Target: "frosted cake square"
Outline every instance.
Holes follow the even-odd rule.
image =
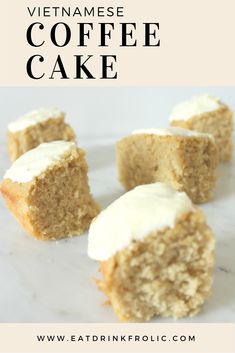
[[[68,236],[81,234],[88,228],[91,221],[99,212],[99,207],[94,200],[90,192],[87,175],[88,169],[83,150],[76,147],[75,143],[62,141],[54,141],[56,142],[44,143],[24,154],[16,160],[5,174],[1,187],[2,194],[6,201],[8,207],[19,222],[30,234],[39,239],[47,240],[50,239],[59,239]]]
[[[218,164],[218,154],[216,145],[212,135],[197,132],[179,128],[171,128],[167,129],[148,129],[135,131],[130,135],[120,140],[116,145],[116,158],[119,176],[120,181],[127,191],[138,185],[159,182],[165,182],[180,191],[185,191],[194,203],[200,203],[208,201],[212,195],[212,191],[214,187],[216,179],[216,168]]]
[[[49,109],[45,108],[40,109],[32,111],[16,120],[12,122],[8,125],[8,149],[11,161],[15,160],[24,153],[31,149],[36,147],[40,144],[44,142],[49,142],[59,140],[71,141],[75,140],[75,135],[72,129],[65,121],[65,114],[56,108]]]
[[[218,148],[220,161],[227,161],[231,159],[232,151],[232,142],[233,120],[233,113],[220,99],[206,95],[200,95],[202,96],[197,96],[174,107],[170,117],[171,126],[180,127],[201,132],[209,133],[213,135]]]
[[[123,321],[141,321],[148,320],[155,316],[171,317],[178,318],[195,315],[201,310],[202,306],[211,294],[215,258],[214,253],[215,241],[211,230],[207,224],[202,211],[194,206],[186,193],[177,191],[164,183],[155,183],[136,187],[115,201],[97,216],[90,226],[88,238],[88,255],[93,259],[99,261],[102,279],[97,281],[98,286],[107,296],[118,318]]]

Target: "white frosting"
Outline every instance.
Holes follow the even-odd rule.
[[[170,121],[177,120],[187,120],[194,116],[197,116],[204,113],[217,110],[219,107],[220,109],[221,104],[219,99],[205,94],[205,95],[196,96],[194,97],[190,100],[183,102],[180,104],[174,107],[170,116]]]
[[[213,138],[213,136],[211,134],[203,133],[196,131],[180,128],[175,127],[172,127],[168,128],[160,128],[158,129],[154,128],[146,129],[142,129],[136,130],[132,132],[133,135],[138,134],[152,134],[160,136],[174,136],[193,137],[208,137]]]
[[[68,150],[75,146],[74,142],[56,141],[53,142],[40,144],[39,146],[27,152],[19,157],[6,172],[3,179],[9,179],[15,182],[22,183],[26,183],[31,181],[60,159],[64,154]]]
[[[64,115],[65,114],[58,109],[56,108],[40,108],[42,109],[32,111],[16,120],[12,122],[8,125],[8,130],[13,133],[19,131],[23,130],[31,126],[47,120],[50,119],[57,118],[62,115],[63,117]]]
[[[97,216],[90,226],[88,238],[88,254],[92,259],[103,261],[108,259],[119,251],[129,246],[133,240],[141,240],[153,231],[162,229],[166,227],[173,228],[177,219],[183,214],[195,210],[191,200],[184,192],[178,192],[171,187],[163,183],[155,183],[153,184],[139,186],[128,192],[115,201]]]

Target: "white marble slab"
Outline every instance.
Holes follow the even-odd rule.
[[[4,201],[0,198],[0,279],[1,283],[0,298],[0,322],[118,322],[109,306],[102,305],[105,300],[104,295],[98,291],[93,279],[98,276],[98,265],[87,257],[87,235],[57,242],[44,242],[36,241],[25,233],[5,207]],[[153,119],[160,114],[161,109],[153,104],[151,109],[156,109],[155,113],[150,116],[149,121],[143,114],[145,107],[149,111],[148,100],[139,101],[140,93],[125,91],[129,98],[125,108],[136,114],[136,125],[132,118],[128,119],[128,115],[120,115],[120,119],[108,125],[108,116],[112,116],[111,103],[123,114],[123,108],[119,109],[116,100],[117,94],[125,94],[115,90],[113,94],[106,90],[102,93],[109,96],[109,107],[102,107],[98,101],[92,109],[88,107],[89,113],[86,120],[92,122],[91,129],[86,130],[84,120],[80,131],[79,126],[79,119],[75,118],[75,112],[80,110],[70,98],[65,99],[65,106],[73,103],[73,111],[69,118],[77,133],[79,145],[87,150],[87,156],[90,169],[89,175],[91,188],[96,199],[104,208],[124,192],[117,180],[115,161],[114,144],[117,139],[136,128],[143,127],[163,126],[168,123],[165,117]],[[202,206],[205,212],[209,223],[214,230],[217,242],[216,250],[217,254],[217,262],[213,294],[199,315],[193,318],[180,320],[178,322],[234,322],[235,315],[235,184],[235,160],[219,167],[220,178],[216,188],[214,200]],[[17,109],[22,113],[22,104],[18,95],[19,91],[21,99],[25,90],[17,89],[10,91],[0,89],[0,98],[12,96],[17,100],[13,108],[8,106],[4,99],[1,103],[6,115],[1,121],[0,130],[0,150],[1,160],[0,171],[1,177],[9,164],[5,142],[5,131],[7,122]],[[48,94],[55,102],[57,90],[44,92],[41,90],[32,94],[34,107],[40,106],[38,94],[41,98],[42,104],[46,105]],[[172,97],[172,102],[177,90],[153,90],[151,98],[160,93]],[[91,93],[87,90],[83,95],[88,101],[82,101],[81,111],[85,112],[85,106],[91,98]],[[58,106],[63,107],[59,96],[65,95],[66,91],[59,91]],[[172,319],[157,319],[156,322],[172,322]],[[91,99],[97,99],[97,91],[93,90]],[[164,100],[158,98],[158,105],[164,106]],[[105,125],[103,135],[99,124]],[[73,99],[77,97],[77,91],[69,91],[74,92]],[[229,99],[231,92],[224,93]],[[95,125],[98,121],[97,132]],[[134,103],[137,107],[131,108]],[[184,92],[184,98],[188,96]]]

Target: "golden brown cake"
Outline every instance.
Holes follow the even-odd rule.
[[[201,132],[209,133],[214,136],[219,152],[220,161],[227,161],[231,159],[232,151],[232,142],[233,120],[233,113],[227,106],[218,99],[207,95],[202,95],[193,98],[176,106],[172,111],[170,118],[171,126],[184,128]]]
[[[1,187],[2,194],[6,201],[8,207],[22,226],[32,235],[37,238],[45,240],[54,239],[59,239],[67,236],[78,235],[82,233],[88,228],[91,221],[99,212],[99,208],[93,199],[89,189],[87,173],[88,169],[83,150],[76,147],[75,143],[62,141],[54,141],[56,142],[44,143],[35,148],[27,152],[15,161],[5,175]]]
[[[59,140],[71,141],[75,140],[75,135],[72,129],[64,120],[65,114],[59,110],[55,108],[51,109],[43,109],[35,110],[29,113],[8,125],[8,149],[11,161],[15,160],[24,153],[31,149],[35,148],[40,144],[44,142],[49,142]]]
[[[88,254],[91,258],[100,261],[100,268],[103,278],[97,282],[99,287],[107,296],[118,318],[123,321],[145,321],[157,316],[180,318],[197,314],[211,293],[214,265],[214,250],[215,242],[212,232],[206,223],[205,218],[201,210],[195,207],[184,192],[178,192],[162,182],[153,184],[139,186],[124,195],[99,214],[91,224],[88,237]]]
[[[116,155],[119,178],[119,180],[127,191],[138,185],[159,182],[165,182],[180,191],[185,191],[195,204],[209,201],[216,179],[215,173],[218,162],[218,155],[216,146],[213,137],[210,135],[184,129],[176,128],[170,128],[168,129],[153,129],[139,130],[135,131],[130,135],[120,140],[116,146]]]

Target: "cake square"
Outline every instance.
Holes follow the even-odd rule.
[[[62,141],[54,141],[56,142],[44,143],[24,154],[16,160],[5,174],[1,187],[2,194],[6,201],[8,207],[21,225],[25,228],[28,233],[39,239],[45,240],[58,239],[69,236],[82,234],[88,227],[91,221],[99,212],[99,207],[94,200],[90,192],[87,175],[88,169],[84,151],[76,147],[75,143]]]
[[[148,129],[135,131],[130,135],[117,142],[116,147],[116,157],[119,176],[119,180],[127,191],[138,185],[159,182],[165,182],[180,191],[185,191],[194,203],[200,203],[208,201],[212,195],[212,191],[216,180],[216,168],[218,164],[218,154],[216,145],[212,136],[210,135],[184,129],[176,128],[171,128],[167,129]]]
[[[75,135],[71,127],[64,121],[66,115],[57,108],[47,109],[49,108],[42,108],[42,109],[31,111],[31,112],[12,122],[8,126],[8,148],[9,154],[11,161],[15,160],[20,156],[29,150],[35,148],[40,144],[44,142],[49,142],[58,140],[73,141],[75,140]]]
[[[202,96],[197,96],[176,106],[172,111],[170,118],[171,126],[184,128],[201,132],[213,134],[218,148],[220,161],[227,161],[231,159],[232,153],[233,112],[219,99],[206,95],[200,95]]]
[[[167,185],[162,183],[151,184],[139,186],[125,194],[100,213],[90,226],[88,238],[88,254],[93,260],[99,260],[102,279],[97,281],[98,287],[106,294],[115,313],[121,321],[145,321],[157,316],[180,318],[187,316],[194,316],[201,310],[202,306],[211,294],[215,258],[214,253],[215,242],[212,231],[208,226],[202,211],[195,207],[184,192],[179,192]]]

